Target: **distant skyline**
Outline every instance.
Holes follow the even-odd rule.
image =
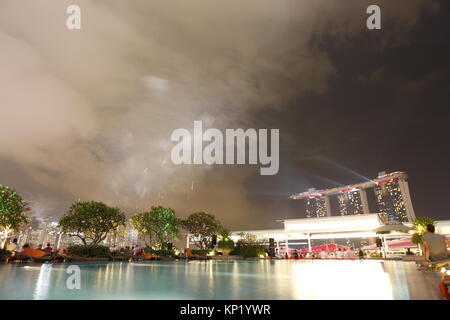
[[[123,208],[128,215],[158,205],[172,207],[180,218],[198,210],[212,213],[228,227],[237,230],[279,227],[278,219],[305,217],[304,201],[291,200],[288,196],[314,188],[319,189],[362,182],[364,178],[375,178],[380,171],[403,171],[407,173],[415,215],[450,220],[450,150],[448,141],[450,136],[450,2],[445,0],[378,0],[382,15],[382,30],[368,30],[366,24],[368,0],[251,0],[237,3],[200,0],[185,1],[103,0],[48,0],[38,1],[24,0],[0,2],[0,168],[0,183],[13,187],[32,205],[32,215],[59,217],[76,200],[95,200]],[[279,172],[272,176],[260,176],[259,166],[243,165],[175,165],[170,162],[171,132],[178,128],[187,128],[200,119],[206,128],[236,128],[279,129],[280,147]],[[69,4],[79,4],[82,15],[82,30],[67,30],[65,26],[66,9]]]

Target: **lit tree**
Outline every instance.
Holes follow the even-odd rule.
[[[4,248],[11,233],[15,231],[18,231],[20,227],[28,222],[28,219],[25,213],[29,208],[20,195],[15,190],[3,185],[0,185],[0,231],[3,235],[4,239],[2,244],[2,248]]]
[[[188,231],[193,238],[194,242],[198,248],[204,250],[210,248],[211,246],[213,236],[218,235],[223,229],[219,221],[215,217],[214,215],[203,212],[198,212],[190,215],[183,223],[184,228]]]
[[[179,229],[181,221],[177,218],[173,209],[157,206],[159,207],[152,207],[152,210],[148,212],[138,213],[130,218],[130,222],[135,229],[142,235],[147,246],[153,246],[155,243],[161,249],[165,249],[169,241],[179,237]]]
[[[132,226],[139,234],[144,241],[147,247],[151,247],[156,244],[155,243],[155,236],[150,225],[150,212],[146,212],[142,213],[138,213],[132,216],[129,221]]]
[[[428,224],[436,225],[436,221],[434,219],[427,217],[417,217],[413,223],[413,227],[415,231],[415,232],[412,237],[412,240],[411,240],[414,244],[418,245],[422,244],[422,236],[426,231],[426,229]]]
[[[116,230],[120,227],[125,225],[126,218],[119,208],[110,207],[101,202],[89,201],[91,202],[77,202],[71,205],[67,213],[60,219],[59,224],[60,229],[70,236],[75,236],[81,239],[84,245],[88,244],[88,240],[90,240],[90,244],[98,244],[102,241],[105,240],[108,234]]]

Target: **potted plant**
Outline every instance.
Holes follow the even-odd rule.
[[[223,252],[221,253],[225,256],[228,256],[230,252],[234,249],[234,241],[229,238],[231,235],[231,231],[225,228],[221,228],[223,229],[220,232],[221,239],[222,240],[218,241],[218,248]]]

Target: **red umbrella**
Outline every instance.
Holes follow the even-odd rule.
[[[375,245],[371,245],[369,246],[365,246],[360,249],[362,250],[378,250],[379,248]]]
[[[327,245],[322,245],[313,247],[311,248],[311,252],[319,252],[323,251],[332,252],[336,251],[338,249],[344,250],[348,250],[352,249],[350,247],[336,244],[325,244]],[[303,253],[307,253],[308,251],[307,247],[306,249],[303,249],[299,252]]]

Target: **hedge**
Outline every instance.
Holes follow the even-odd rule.
[[[68,251],[73,255],[83,257],[106,257],[110,256],[110,251],[108,247],[107,246],[99,245],[74,245],[69,247],[68,246]]]
[[[11,255],[11,252],[5,249],[0,249],[0,261],[7,260],[5,259]]]
[[[261,245],[251,245],[247,246],[242,246],[236,247],[231,253],[230,251],[230,255],[237,255],[245,257],[257,257],[265,253],[265,246]]]

